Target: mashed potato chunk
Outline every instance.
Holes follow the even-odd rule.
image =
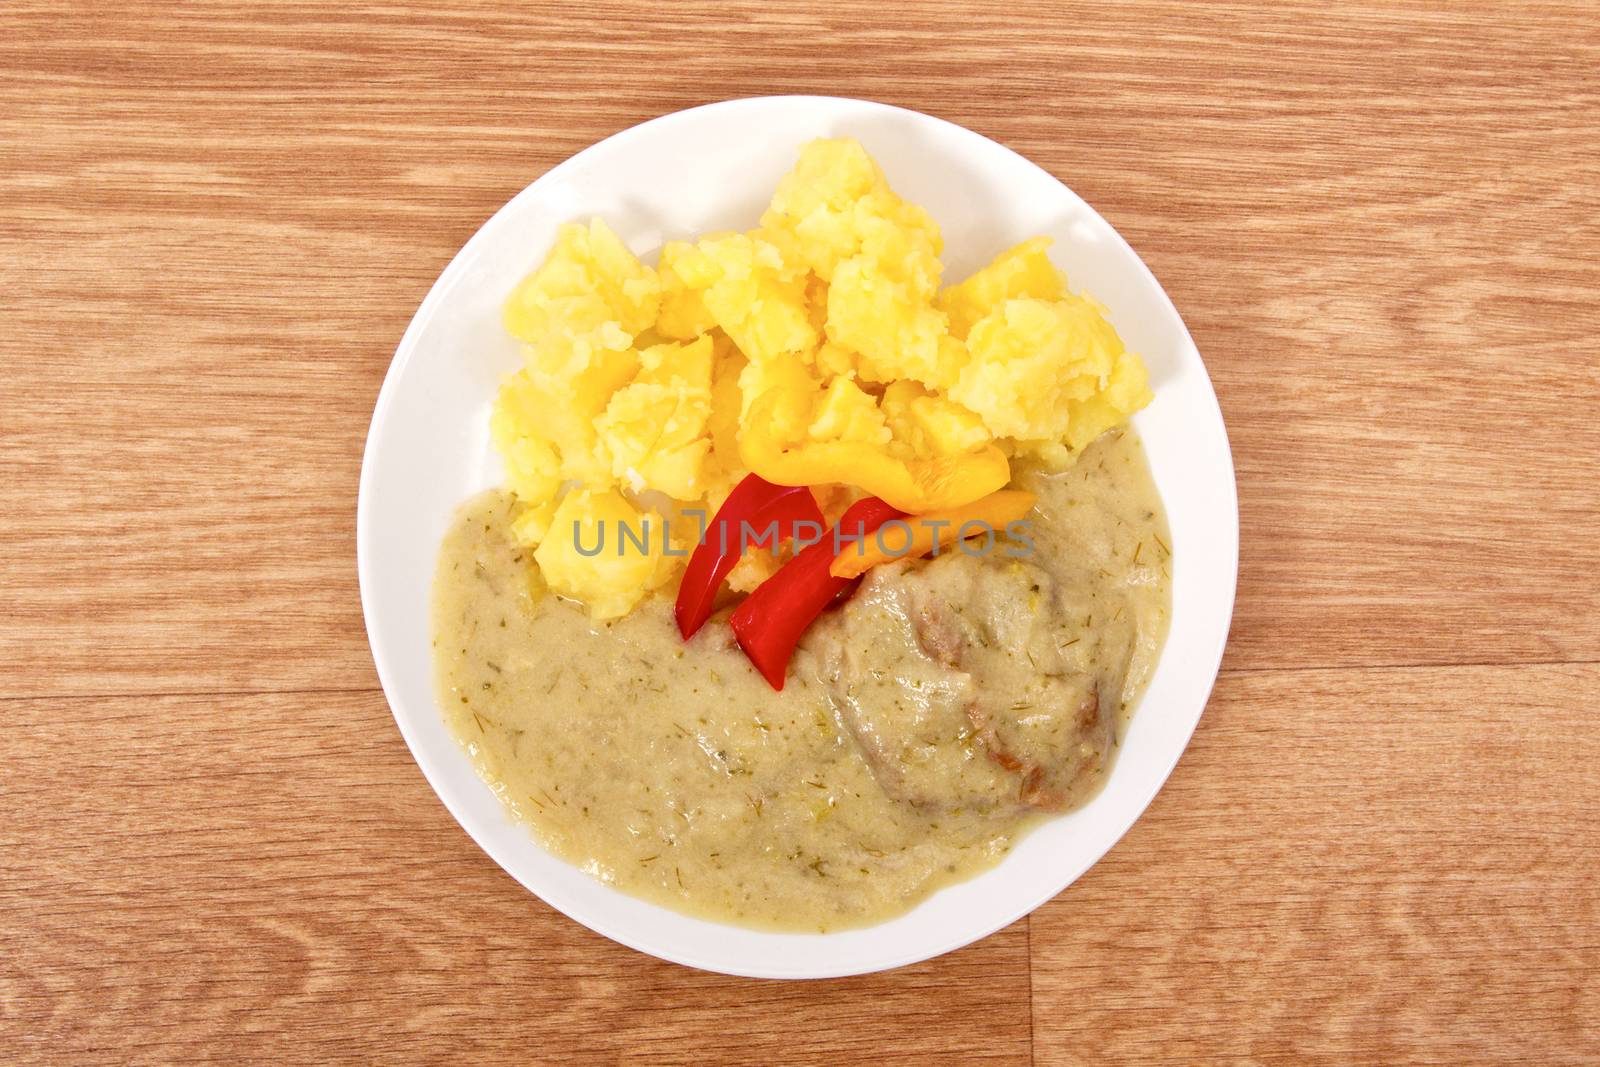
[[[991,441],[993,436],[976,413],[956,402],[927,390],[914,381],[898,381],[886,388],[882,403],[894,440],[909,455],[955,456],[974,451]]]
[[[513,291],[504,307],[504,323],[511,334],[524,342],[540,345],[548,342],[583,343],[593,338],[604,338],[608,347],[623,347],[610,343],[625,334],[629,339],[655,322],[660,307],[661,283],[655,272],[643,266],[603,221],[597,218],[586,225],[568,224],[559,228],[556,244],[544,262]]]
[[[668,343],[645,349],[640,354],[641,370],[632,382],[613,393],[603,413],[595,421],[600,453],[610,459],[611,475],[629,491],[656,490],[678,500],[696,500],[705,493],[703,466],[712,446],[706,430],[711,404],[712,342],[704,335],[686,344]]]
[[[693,250],[683,252],[674,262],[674,270],[687,286],[697,291],[714,322],[751,360],[766,361],[808,353],[818,341],[806,301],[807,280],[804,273],[785,263],[776,247],[761,238],[740,233],[701,241]]]
[[[1007,300],[973,325],[967,344],[970,358],[949,394],[951,399],[976,412],[994,435],[1028,441],[1059,441],[1073,451],[1088,441],[1073,430],[1076,419],[1089,420],[1103,431],[1105,417],[1124,418],[1150,399],[1141,363],[1125,351],[1120,338],[1091,299],[1069,295],[1055,302],[1028,297]]]
[[[942,269],[939,259],[942,246],[939,230],[924,210],[895,196],[880,168],[854,140],[815,140],[803,148],[797,168],[782,181],[761,223],[761,232],[790,259],[810,270],[826,287],[825,331],[829,343],[858,354],[860,376],[884,383],[907,377],[932,384],[943,382],[940,341],[946,332],[945,315],[933,305]]]
[[[502,457],[506,471],[507,484],[518,500],[518,513],[513,522],[513,534],[523,545],[534,546],[543,537],[562,482],[560,455],[554,443],[541,433],[538,412],[541,399],[524,371],[509,378],[498,393],[490,418],[491,439]]]
[[[583,601],[593,617],[601,619],[625,615],[641,597],[671,576],[672,568],[662,565],[673,557],[665,556],[665,529],[659,515],[638,509],[614,488],[600,491],[584,489],[568,492],[551,518],[550,531],[533,554],[544,579],[554,592]]]
[[[838,265],[866,251],[875,258],[881,258],[885,249],[868,246],[888,241],[917,249],[920,268],[934,271],[928,288],[937,286],[937,263],[943,247],[938,227],[923,209],[893,194],[882,171],[858,142],[850,139],[821,139],[804,145],[796,168],[780,182],[769,207],[761,219],[761,231],[782,248],[786,256],[831,284]]]
[[[932,291],[920,292],[902,265],[861,255],[840,263],[828,293],[827,336],[831,342],[857,353],[857,370],[864,379],[885,384],[906,377],[938,388],[952,383],[956,369],[948,358],[946,319],[931,303]]]
[[[694,246],[684,241],[669,241],[663,246],[658,269],[662,293],[659,316],[656,322],[656,330],[664,337],[682,340],[690,340],[709,331],[716,325],[716,321],[705,304],[700,289],[690,287],[676,269],[676,264],[686,255],[694,254]]]
[[[528,390],[542,434],[555,443],[560,453],[562,478],[583,482],[604,482],[610,465],[604,453],[599,449],[596,422],[608,404],[613,393],[633,377],[639,365],[638,353],[632,349],[591,349],[582,360],[573,353],[549,346],[526,349]]]
[[[947,289],[941,294],[939,304],[948,316],[949,331],[955,337],[965,341],[973,324],[991,313],[1007,299],[1029,297],[1049,301],[1060,299],[1066,291],[1064,279],[1048,258],[1049,238],[1038,237],[1023,242],[997,256],[991,263],[962,282]]]
[[[859,442],[876,445],[887,444],[892,436],[884,414],[880,409],[876,398],[865,392],[850,378],[841,377],[835,379],[825,390],[816,405],[815,415],[806,433],[815,440],[833,440]]]

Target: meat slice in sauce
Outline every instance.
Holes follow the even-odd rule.
[[[968,556],[957,551],[925,563],[907,562],[876,568],[846,605],[814,628],[807,645],[843,723],[858,744],[878,783],[891,797],[930,810],[974,810],[1007,813],[1030,808],[1060,810],[1079,802],[1097,787],[1109,758],[1132,640],[1132,627],[1093,626],[1047,570],[1027,560]]]

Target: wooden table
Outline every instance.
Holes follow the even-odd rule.
[[[0,28],[0,1062],[228,1061],[1023,1062],[1594,1062],[1600,1058],[1600,311],[1600,19],[1592,5],[1239,5],[1155,3],[1010,14],[976,3],[785,4],[378,6],[10,3]],[[760,983],[693,972],[638,955],[565,920],[514,884],[454,825],[411,761],[376,684],[358,605],[353,540],[357,471],[371,406],[398,337],[435,275],[484,218],[529,180],[594,140],[657,114],[723,97],[809,91],[877,98],[951,118],[1028,154],[1083,194],[1140,250],[1184,313],[1217,383],[1238,463],[1244,539],[1237,612],[1222,676],[1192,747],[1147,815],[1102,863],[1031,918],[955,955],[888,974],[811,984]]]

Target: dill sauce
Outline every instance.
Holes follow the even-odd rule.
[[[449,726],[495,793],[552,851],[625,892],[704,918],[769,929],[825,931],[879,922],[905,911],[934,889],[994,865],[1038,817],[1032,814],[927,813],[881,791],[816,674],[817,659],[806,646],[829,640],[824,619],[801,645],[783,692],[773,693],[732,642],[724,617],[715,617],[687,644],[678,636],[667,595],[653,596],[623,618],[601,623],[544,589],[527,553],[508,539],[511,497],[495,490],[466,503],[443,542],[435,583],[434,646],[440,699]],[[1053,556],[1072,557],[1068,575],[1082,596],[1117,604],[1122,625],[1136,627],[1124,706],[1141,692],[1165,634],[1169,587],[1164,518],[1135,435],[1113,433],[1090,447],[1075,467],[1056,476],[1024,471],[1017,480],[1040,494],[1036,561],[1049,568]]]

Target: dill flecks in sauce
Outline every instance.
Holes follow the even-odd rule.
[[[435,582],[434,628],[437,677],[447,722],[493,789],[550,849],[620,890],[705,918],[770,929],[830,930],[879,922],[909,909],[932,890],[993,865],[1040,816],[1025,806],[991,803],[994,778],[1005,779],[964,719],[952,720],[952,680],[968,667],[928,653],[929,633],[883,634],[882,644],[857,640],[869,608],[887,606],[899,572],[919,596],[945,571],[961,581],[960,596],[1005,600],[999,582],[1020,580],[1003,568],[895,566],[862,586],[873,598],[821,619],[803,643],[784,691],[773,693],[732,642],[724,621],[716,617],[688,644],[679,639],[667,596],[657,595],[623,618],[597,624],[578,606],[548,594],[527,556],[507,535],[513,500],[495,491],[468,502],[445,538]],[[1028,651],[985,665],[987,689],[1010,687],[993,725],[1019,753],[1028,742],[1040,677],[1095,677],[1106,713],[1120,720],[1141,693],[1167,630],[1171,556],[1164,517],[1135,434],[1115,431],[1092,444],[1074,467],[1058,475],[1021,469],[1016,481],[1040,495],[1031,561],[1045,577],[1021,582],[1011,619],[980,630],[1005,635],[1026,622]],[[1070,798],[1079,801],[1103,779],[1108,752]],[[891,709],[870,694],[881,681],[886,700],[908,701]],[[1048,740],[1059,749],[1061,723]]]

